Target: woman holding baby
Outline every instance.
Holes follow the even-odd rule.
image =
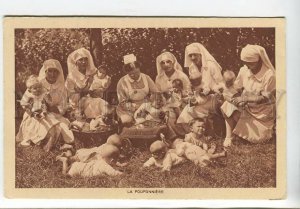
[[[143,103],[147,102],[150,94],[158,91],[152,79],[147,75],[141,72],[141,64],[136,58],[135,54],[124,55],[124,65],[123,70],[126,75],[122,77],[119,81],[117,85],[117,92],[119,103],[117,110],[117,114],[121,121],[122,125],[134,125],[134,119],[133,117],[135,112]]]
[[[91,54],[86,48],[81,48],[76,50],[69,55],[67,60],[68,68],[68,75],[65,84],[68,92],[68,96],[70,105],[73,110],[80,110],[84,114],[86,118],[95,118],[102,115],[108,114],[111,110],[108,103],[100,97],[95,96],[99,93],[99,87],[101,91],[107,87],[109,81],[104,80],[109,78],[107,76],[97,75],[99,74],[98,70],[95,66]],[[104,74],[101,71],[100,74]]]
[[[269,58],[264,48],[258,45],[247,45],[242,49],[240,58],[244,65],[240,70],[233,86],[237,89],[242,89],[242,95],[232,99],[232,103],[238,107],[238,110],[234,111],[231,115],[226,115],[226,110],[221,110],[223,111],[226,124],[226,137],[223,145],[226,147],[230,146],[234,137],[233,134],[234,134],[252,143],[259,143],[264,142],[272,138],[275,118],[275,91],[276,87],[275,70],[269,59]]]
[[[24,114],[23,120],[17,136],[17,140],[22,141],[20,145],[28,146],[32,143],[36,144],[40,144],[45,138],[49,139],[44,148],[48,152],[58,139],[59,135],[61,135],[65,143],[69,144],[74,142],[74,137],[72,131],[68,128],[69,121],[65,118],[63,116],[67,108],[67,92],[64,85],[65,82],[62,68],[60,63],[58,60],[50,59],[44,62],[38,76],[33,75],[27,80],[26,84],[28,88],[21,101],[21,105],[25,107],[26,105],[33,106],[35,101],[31,102],[28,99],[27,92],[33,95],[36,95],[34,99],[38,97],[36,93],[30,91],[36,86],[40,88],[40,92],[46,92],[39,96],[42,103],[45,102],[46,109],[44,109],[44,115],[38,114],[35,111],[34,114],[27,114],[32,112],[32,108]],[[30,108],[26,108],[27,111]]]

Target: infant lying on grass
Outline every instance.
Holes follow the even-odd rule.
[[[207,143],[211,138],[204,135],[205,128],[205,124],[204,120],[200,119],[194,119],[189,123],[191,130],[191,132],[185,136],[185,139],[176,139],[172,144],[171,149],[167,149],[170,147],[164,140],[158,140],[152,143],[150,147],[150,151],[152,156],[149,160],[144,163],[143,167],[147,167],[154,166],[162,168],[162,171],[170,171],[173,165],[177,165],[182,163],[188,160],[192,161],[196,166],[204,167],[208,165],[211,161],[213,159],[226,156],[226,152],[224,150],[223,152],[214,154],[216,149],[216,145],[212,142],[209,148]]]
[[[123,173],[111,167],[115,165],[121,167],[126,166],[126,163],[120,163],[118,162],[120,154],[120,150],[122,146],[122,141],[118,135],[114,134],[108,138],[106,143],[98,147],[87,149],[81,149],[77,150],[75,154],[72,146],[66,146],[61,149],[66,151],[62,153],[62,154],[56,157],[56,160],[61,161],[63,165],[62,173],[65,175],[74,176],[91,177],[105,174],[111,176],[115,176],[120,175]]]
[[[170,171],[172,167],[172,166],[177,165],[183,163],[186,159],[177,155],[174,149],[168,149],[167,144],[162,141],[158,140],[154,142],[153,142],[150,147],[150,151],[152,155],[143,165],[143,167],[147,167],[154,166],[161,168],[162,168],[162,171]]]

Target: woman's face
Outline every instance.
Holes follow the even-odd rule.
[[[174,62],[173,64],[172,60],[166,59],[167,60],[163,60],[160,62],[162,69],[166,72],[172,72],[174,69]]]
[[[192,62],[198,66],[202,66],[202,55],[198,53],[192,53],[188,55]]]
[[[249,68],[253,74],[254,74],[258,73],[261,69],[262,65],[262,61],[260,60],[256,62],[243,62],[243,64],[247,66],[248,70]]]
[[[59,71],[55,68],[48,68],[46,71],[46,79],[50,84],[54,84],[56,81],[59,75]]]
[[[88,59],[87,57],[83,57],[76,61],[76,66],[77,64],[78,69],[81,73],[85,75],[87,66],[88,64]]]
[[[131,79],[136,80],[138,80],[140,76],[140,69],[138,68],[134,68],[134,69],[127,73]]]

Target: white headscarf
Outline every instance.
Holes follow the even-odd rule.
[[[46,81],[46,73],[49,68],[54,68],[58,70],[59,74],[57,79],[55,83],[53,84],[51,84],[53,89],[62,89],[66,88],[64,86],[65,81],[63,72],[62,67],[59,61],[54,59],[51,59],[44,61],[43,65],[39,72],[39,80],[41,81],[45,79]]]
[[[269,69],[275,70],[275,69],[270,61],[270,60],[265,50],[265,48],[258,45],[250,45],[248,44],[242,49],[240,57],[242,61],[249,62],[257,62],[261,57],[261,59],[265,66]]]
[[[81,48],[76,50],[69,55],[67,60],[68,70],[68,77],[74,81],[79,87],[83,87],[86,85],[85,80],[86,76],[89,76],[95,74],[97,69],[96,68],[94,64],[93,59],[90,52],[86,49],[85,48]],[[79,59],[84,58],[85,56],[88,60],[88,62],[85,75],[84,75],[79,71],[77,66],[76,63]]]
[[[174,65],[174,68],[177,72],[177,70],[182,71],[182,67],[181,66],[178,62],[175,56],[170,52],[165,52],[161,54],[156,58],[157,74],[158,76],[162,74],[164,71],[161,66],[161,62],[165,60],[171,60]]]
[[[214,62],[220,69],[221,72],[221,67],[217,62],[215,59],[207,50],[202,44],[198,43],[193,43],[187,46],[186,45],[185,52],[185,60],[184,67],[190,67],[192,63],[191,59],[190,59],[189,55],[194,53],[197,54],[201,54],[202,58],[202,66],[207,68],[208,62]]]

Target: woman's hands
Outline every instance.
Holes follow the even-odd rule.
[[[248,97],[244,97],[240,96],[238,97],[232,98],[231,102],[237,106],[241,106],[240,107],[244,106],[248,103],[247,98]]]

